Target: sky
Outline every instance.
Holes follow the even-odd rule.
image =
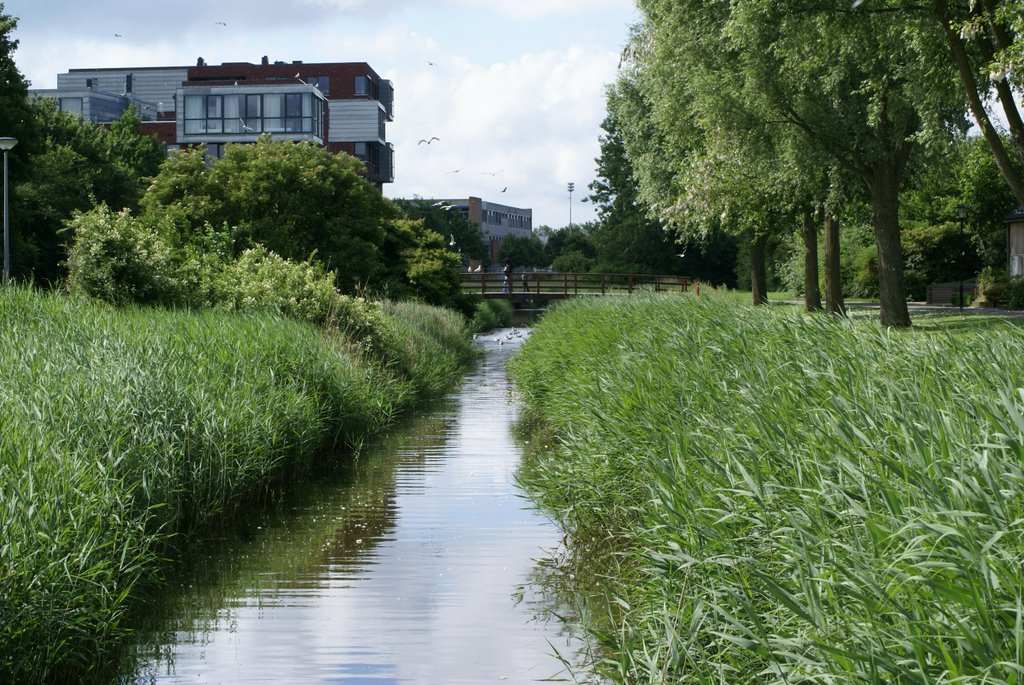
[[[455,198],[473,196],[516,207],[533,209],[534,225],[557,228],[595,217],[592,205],[583,201],[595,176],[607,85],[613,82],[630,26],[640,19],[632,0],[220,0],[181,0],[158,3],[113,0],[0,0],[6,13],[18,18],[16,63],[33,88],[55,88],[57,75],[74,68],[190,66],[201,56],[207,63],[276,61],[331,62],[366,62],[383,78],[391,80],[395,88],[394,121],[388,124],[387,138],[395,147],[395,183],[385,185],[384,194],[392,198]],[[570,202],[568,183],[576,184]],[[417,141],[438,137],[428,145]]]

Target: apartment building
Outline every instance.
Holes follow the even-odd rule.
[[[487,201],[473,196],[462,199],[448,199],[440,201],[460,212],[472,223],[480,227],[485,243],[489,246],[490,263],[496,263],[498,251],[504,238],[510,236],[528,238],[532,236],[532,208],[518,208]]]
[[[143,130],[159,138],[171,150],[205,143],[210,157],[221,157],[225,144],[251,142],[264,133],[279,141],[313,141],[333,152],[347,152],[365,161],[368,178],[379,186],[394,181],[394,148],[386,139],[386,123],[393,121],[393,87],[391,81],[382,78],[366,63],[315,63],[271,61],[265,56],[259,64],[239,61],[210,66],[200,57],[195,66],[76,69],[58,75],[56,89],[32,89],[31,96],[56,98],[60,110],[72,112],[96,123],[110,123],[134,103],[143,118]]]

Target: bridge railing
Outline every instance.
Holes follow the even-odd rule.
[[[534,294],[550,297],[563,297],[587,295],[630,294],[641,291],[656,292],[687,292],[691,285],[691,279],[685,276],[669,275],[556,272],[514,272],[510,285],[510,293],[505,293],[504,274],[489,272],[466,272],[462,274],[462,286],[464,291],[477,293],[483,296],[518,295]]]

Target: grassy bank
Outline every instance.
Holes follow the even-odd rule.
[[[115,308],[8,286],[0,290],[0,570],[0,682],[81,682],[116,659],[125,616],[144,587],[158,579],[162,561],[176,539],[236,510],[274,480],[287,477],[321,451],[379,430],[420,398],[439,393],[455,380],[471,353],[462,318],[450,312],[414,305],[385,305],[381,329],[372,332],[373,346],[357,345],[338,333],[327,336],[320,328],[271,315],[245,315],[208,311],[194,313]]]
[[[770,308],[750,308],[712,298],[636,298],[569,303],[546,315],[512,363],[512,373],[532,412],[546,419],[561,445],[535,461],[524,478],[546,508],[555,513],[576,540],[616,548],[613,585],[620,599],[589,622],[603,657],[596,669],[621,683],[853,683],[1021,682],[1024,675],[1024,360],[1024,335],[1010,323],[975,320],[960,327],[894,332],[865,321],[850,322]]]

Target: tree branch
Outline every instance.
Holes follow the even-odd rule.
[[[948,0],[935,0],[935,11],[945,35],[947,43],[952,51],[968,101],[969,107],[994,157],[996,164],[1018,202],[1024,205],[1024,183],[1015,171],[1002,139],[994,128],[980,98],[977,81],[963,42],[959,35],[953,28],[948,15]]]

